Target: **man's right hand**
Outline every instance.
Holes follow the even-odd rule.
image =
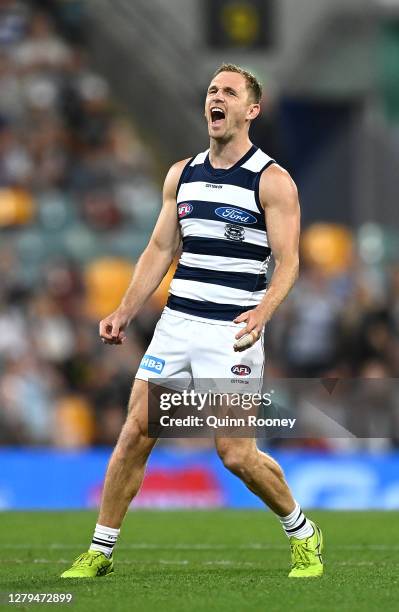
[[[103,343],[107,344],[118,345],[122,344],[126,339],[125,329],[126,329],[130,322],[129,316],[121,310],[117,309],[117,310],[101,321],[99,325],[99,334]]]

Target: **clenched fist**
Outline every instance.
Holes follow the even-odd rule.
[[[125,330],[130,322],[130,317],[123,311],[117,308],[117,310],[101,321],[99,325],[99,334],[103,343],[117,345],[123,344],[126,338]]]

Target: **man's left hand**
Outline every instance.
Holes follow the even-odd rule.
[[[249,335],[248,342],[244,347],[237,346],[237,342],[234,346],[234,351],[241,352],[251,347],[260,337],[266,322],[264,314],[257,308],[247,311],[243,313],[234,320],[235,324],[246,322],[246,326],[237,333],[235,337],[238,340],[247,334]]]

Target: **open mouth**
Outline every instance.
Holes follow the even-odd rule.
[[[211,120],[212,126],[216,126],[221,124],[224,121],[225,117],[225,112],[219,107],[213,107],[210,112],[211,114]]]

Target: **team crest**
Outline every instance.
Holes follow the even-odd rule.
[[[180,219],[185,217],[190,214],[193,210],[193,206],[191,204],[187,203],[183,203],[178,205],[178,216]]]
[[[224,236],[228,239],[236,241],[243,241],[245,237],[245,228],[237,225],[231,224],[226,224],[225,227],[225,231]]]

